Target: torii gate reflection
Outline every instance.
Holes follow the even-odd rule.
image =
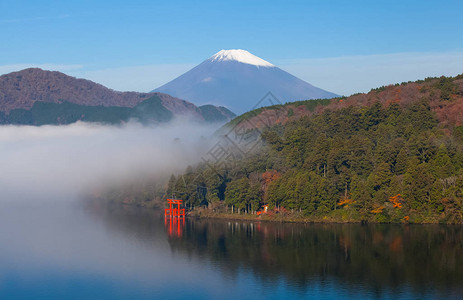
[[[169,204],[169,208],[165,209],[165,227],[168,228],[168,236],[170,237],[174,236],[181,237],[183,232],[183,228],[185,224],[185,209],[181,209],[180,206],[183,200],[171,199],[166,199]],[[177,208],[173,208],[172,205],[177,205]],[[167,223],[167,219],[169,219],[169,224]],[[174,228],[176,229],[174,233]]]

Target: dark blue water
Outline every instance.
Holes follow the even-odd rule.
[[[344,225],[314,225],[241,222],[218,220],[190,220],[172,223],[166,222],[160,213],[156,211],[124,207],[97,205],[59,205],[0,206],[0,299],[235,299],[356,298],[457,298],[463,296],[463,231],[460,226]]]

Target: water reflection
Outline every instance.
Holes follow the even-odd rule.
[[[203,265],[212,265],[215,270],[221,272],[223,278],[230,278],[236,281],[244,272],[248,272],[262,286],[298,290],[299,294],[305,295],[317,285],[321,289],[335,289],[335,295],[366,296],[379,297],[383,296],[442,297],[457,297],[463,294],[463,231],[461,226],[421,225],[370,225],[348,224],[289,224],[254,222],[241,222],[221,220],[165,219],[160,212],[124,213],[114,210],[101,215],[111,228],[134,234],[143,234],[146,239],[159,239],[162,234],[168,242],[172,253],[185,256],[191,260],[201,261]],[[159,233],[160,222],[165,232]],[[183,270],[193,273],[197,270]]]
[[[167,233],[169,237],[182,237],[185,224],[185,217],[175,217],[165,216],[164,219],[164,225],[167,230]]]
[[[249,269],[264,282],[277,282],[283,275],[287,283],[303,290],[315,281],[335,280],[343,289],[354,291],[359,289],[365,289],[377,295],[387,291],[399,291],[410,288],[416,295],[438,294],[450,296],[463,295],[463,232],[460,226],[421,226],[375,225],[362,226],[355,224],[342,225],[253,223],[225,221],[188,220],[183,239],[169,239],[172,248],[215,261],[220,268],[228,273],[234,273],[241,268]]]

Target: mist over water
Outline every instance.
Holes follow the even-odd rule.
[[[168,176],[174,172],[181,172],[190,164],[194,164],[207,150],[212,141],[210,136],[218,126],[178,120],[166,125],[148,126],[132,123],[121,126],[110,126],[80,122],[63,126],[0,126],[0,202],[13,201],[63,201],[76,198],[95,186],[120,182],[148,176],[161,175]]]
[[[120,126],[108,126],[99,124],[79,123],[63,126],[0,126],[0,299],[29,299],[44,295],[48,298],[67,299],[98,298],[115,299],[152,297],[152,292],[173,284],[167,280],[176,277],[195,284],[195,280],[187,280],[188,274],[177,274],[176,262],[168,259],[170,251],[163,225],[158,216],[154,219],[152,210],[144,210],[127,222],[125,213],[119,214],[117,222],[109,224],[104,221],[110,210],[87,207],[88,203],[78,201],[93,189],[149,178],[168,178],[172,173],[183,172],[188,165],[194,165],[207,150],[214,141],[212,135],[219,125],[178,120],[165,125],[147,126],[131,123]],[[148,236],[140,239],[138,229],[133,232],[129,230],[138,219],[149,229]],[[203,272],[201,278],[214,276],[212,272]]]

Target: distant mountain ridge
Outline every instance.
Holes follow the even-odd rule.
[[[239,114],[252,109],[265,94],[270,91],[283,102],[312,99],[329,98],[337,97],[337,95],[314,86],[284,71],[270,63],[244,50],[222,50],[189,71],[166,84],[153,90],[153,92],[163,92],[192,102],[198,105],[206,103],[224,106]]]
[[[149,93],[125,92],[118,92],[110,89],[86,79],[78,79],[57,71],[48,71],[37,68],[30,68],[0,76],[0,111],[8,112],[12,109],[20,108],[31,109],[35,101],[49,102],[54,103],[60,103],[64,100],[76,104],[94,106],[113,106],[132,107],[142,101],[151,97]]]
[[[263,128],[269,125],[284,125],[289,122],[297,120],[303,117],[309,117],[329,111],[335,111],[350,107],[369,107],[375,103],[379,103],[386,107],[396,103],[402,107],[408,106],[414,103],[424,102],[436,116],[442,126],[461,127],[463,133],[463,73],[454,77],[429,77],[423,80],[419,80],[412,82],[407,82],[375,88],[366,93],[355,94],[348,97],[340,97],[329,99],[322,99],[299,101],[293,102],[256,109],[241,115],[235,118],[221,129],[226,131],[228,127],[233,127],[241,123],[239,127],[247,130],[251,130],[257,128]]]
[[[57,71],[46,71],[36,68],[31,68],[0,76],[0,124],[28,124],[32,125],[55,124],[65,124],[75,122],[79,120],[92,122],[117,123],[134,119],[143,122],[165,122],[176,116],[181,117],[187,117],[200,121],[226,122],[235,116],[232,112],[222,107],[213,106],[204,108],[199,107],[189,102],[161,93],[120,92],[112,90],[89,80],[75,78]],[[142,114],[141,109],[148,110]]]

